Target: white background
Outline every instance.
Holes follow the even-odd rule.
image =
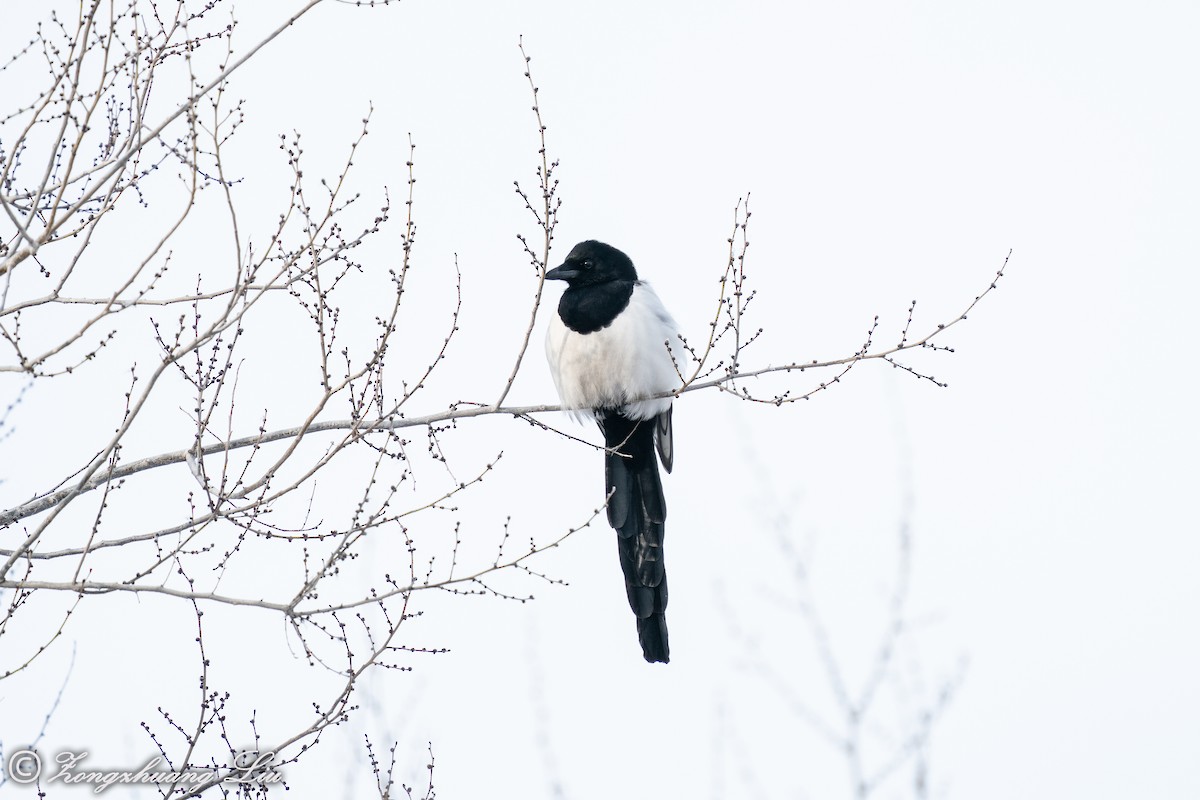
[[[895,562],[896,533],[911,493],[914,631],[906,655],[933,688],[965,664],[965,676],[929,743],[933,797],[1192,797],[1200,795],[1199,527],[1196,516],[1195,334],[1200,168],[1196,7],[1192,3],[585,3],[413,1],[373,10],[329,3],[311,13],[234,77],[231,92],[246,98],[248,122],[236,142],[242,197],[270,220],[285,184],[276,136],[301,130],[313,172],[333,172],[371,103],[375,113],[356,176],[364,195],[403,189],[409,132],[417,143],[418,272],[437,336],[413,339],[418,358],[441,339],[456,252],[465,283],[462,340],[427,408],[455,399],[494,399],[526,321],[532,276],[514,234],[533,234],[511,180],[533,189],[537,143],[516,40],[525,35],[564,199],[557,258],[578,239],[601,238],[627,251],[692,338],[700,338],[711,315],[735,202],[751,191],[750,267],[763,339],[756,363],[850,355],[877,313],[885,340],[898,332],[915,297],[917,329],[956,317],[1014,251],[1001,286],[945,339],[956,350],[913,361],[950,385],[945,390],[880,364],[859,365],[841,385],[790,408],[755,407],[714,393],[689,395],[676,404],[676,472],[668,478],[671,665],[642,662],[607,528],[587,529],[539,564],[570,586],[533,586],[535,603],[472,600],[432,603],[417,643],[453,649],[363,687],[365,709],[330,735],[291,781],[297,797],[370,796],[360,735],[399,739],[397,776],[419,781],[431,740],[440,797],[849,797],[843,758],[790,711],[753,663],[767,658],[808,705],[833,716],[829,689],[797,613],[780,600],[793,580],[779,556],[777,529],[805,552],[821,611],[851,681],[867,673]],[[0,685],[0,738],[8,749],[36,732],[75,651],[75,667],[41,749],[75,746],[106,754],[100,763],[134,767],[155,751],[137,725],[174,685],[185,708],[194,670],[188,610],[116,598],[75,620],[39,670]],[[576,523],[603,499],[597,454],[495,421],[467,425],[454,441],[469,464],[506,449],[505,496],[462,512],[480,536],[492,536],[510,513],[525,539]],[[294,694],[305,707],[314,672],[288,656],[278,624],[213,612],[209,626],[245,630],[248,643],[228,644],[243,707]],[[46,388],[23,404],[0,454],[4,507],[28,494],[15,465],[39,459],[72,401]],[[540,355],[540,331],[559,289],[552,287],[512,402],[552,402],[553,390]],[[6,54],[23,44],[36,6],[6,2],[1,36]],[[236,42],[248,47],[278,12],[246,4]],[[190,232],[194,260],[210,258],[201,228]],[[132,642],[153,635],[185,643],[138,649]],[[880,796],[908,796],[904,771]]]

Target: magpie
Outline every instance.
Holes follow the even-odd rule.
[[[669,662],[669,653],[665,611],[668,597],[663,552],[666,505],[654,450],[668,474],[673,466],[672,397],[654,397],[678,387],[680,380],[666,344],[676,338],[678,327],[651,287],[639,278],[631,259],[618,248],[590,239],[574,246],[563,264],[546,272],[546,279],[567,282],[549,326],[546,347],[551,373],[563,406],[578,420],[595,419],[603,433],[605,444],[605,471],[608,521],[618,534],[618,549],[629,603],[636,616],[640,642],[646,662]]]

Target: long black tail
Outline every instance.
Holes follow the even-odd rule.
[[[665,612],[668,596],[663,554],[664,528],[666,506],[655,456],[656,443],[665,468],[670,471],[672,464],[672,440],[670,409],[655,419],[634,422],[614,410],[598,415],[608,451],[605,456],[606,490],[611,495],[607,509],[609,522],[618,533],[618,548],[629,603],[636,616],[639,639],[647,662],[669,662],[669,652]]]

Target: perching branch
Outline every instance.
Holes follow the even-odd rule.
[[[855,364],[880,359],[895,364],[894,356],[909,351],[934,348],[933,340],[958,323],[966,320],[968,314],[988,294],[994,290],[1008,263],[1007,258],[985,290],[960,314],[930,330],[923,337],[876,350],[870,350],[877,318],[864,344],[851,356],[754,368],[725,374],[705,380],[692,380],[680,389],[661,396],[678,396],[691,392],[714,388],[733,393],[740,398],[779,405],[809,398],[839,382]],[[522,418],[565,410],[558,404],[504,407],[484,406],[467,406],[463,404],[438,412],[410,417],[401,414],[367,420],[349,419],[314,421],[305,425],[269,431],[203,447],[198,453],[202,456],[221,454],[244,448],[257,448],[270,443],[286,440],[297,441],[305,436],[334,431],[356,431],[361,433],[398,430],[458,420],[497,415]],[[67,497],[93,490],[112,480],[125,478],[143,471],[184,462],[193,451],[181,450],[148,457],[115,468],[111,473],[95,477],[81,486],[45,495],[20,506],[0,512],[0,524],[9,524],[53,507]],[[731,388],[736,380],[782,373],[787,374],[808,372],[842,367],[832,378],[798,394],[787,392],[772,399],[757,399],[744,389],[736,391]],[[7,551],[0,549],[0,555],[10,555]]]

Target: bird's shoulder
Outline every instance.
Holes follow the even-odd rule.
[[[637,313],[648,316],[658,325],[674,333],[678,327],[675,321],[649,282],[643,280],[635,281],[630,304]]]

